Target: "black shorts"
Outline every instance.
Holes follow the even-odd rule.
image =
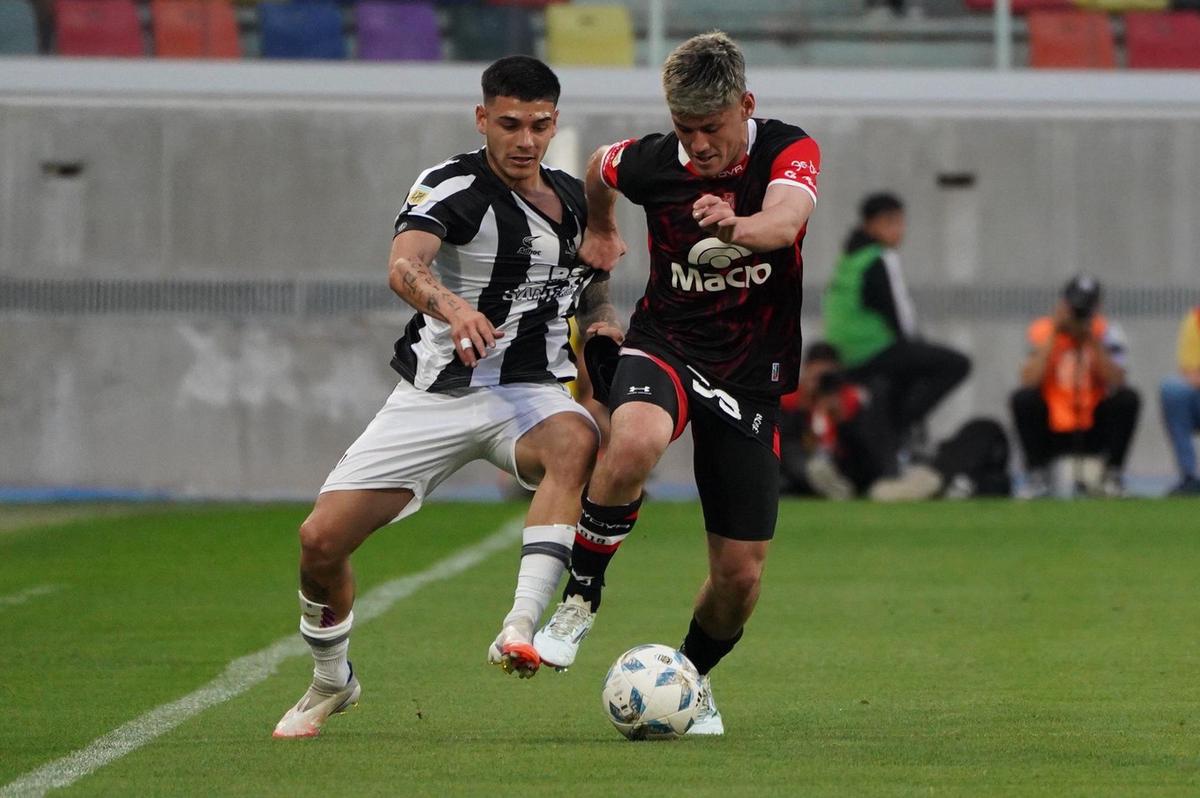
[[[623,350],[608,394],[611,411],[628,402],[647,402],[666,409],[674,422],[673,440],[679,437],[691,421],[694,450],[694,475],[708,532],[735,540],[768,540],[774,537],[779,501],[779,451],[778,404],[750,401],[714,387],[701,373],[670,357],[634,350]]]

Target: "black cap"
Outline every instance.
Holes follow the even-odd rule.
[[[1099,304],[1101,296],[1101,285],[1097,278],[1089,274],[1079,274],[1071,278],[1064,286],[1062,295],[1074,316],[1081,319],[1088,318],[1093,315]]]

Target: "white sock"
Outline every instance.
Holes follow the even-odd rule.
[[[523,620],[535,626],[557,592],[559,582],[569,562],[571,549],[575,534],[575,526],[566,524],[530,526],[524,529],[520,564],[513,606],[503,623],[506,627]]]
[[[310,601],[300,592],[301,617],[300,630],[302,636],[309,645],[314,659],[314,679],[340,688],[348,682],[351,674],[348,658],[349,634],[353,624],[353,611],[342,622],[335,622],[333,613],[329,606]]]

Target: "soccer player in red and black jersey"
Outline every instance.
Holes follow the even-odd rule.
[[[797,126],[754,117],[755,97],[746,90],[744,60],[738,46],[721,31],[690,38],[666,59],[662,82],[675,130],[604,146],[590,159],[585,185],[590,212],[580,257],[591,266],[608,271],[626,250],[614,220],[617,193],[646,208],[651,268],[645,295],[638,303],[608,391],[612,420],[611,442],[585,493],[564,600],[534,640],[542,660],[560,668],[570,665],[598,610],[605,568],[636,520],[645,480],[668,446],[691,423],[695,451],[694,468],[707,534],[710,575],[701,588],[682,648],[704,677],[703,712],[692,733],[721,734],[724,726],[711,700],[707,673],[735,646],[757,600],[763,566],[776,521],[778,505],[778,398],[796,387],[801,351],[801,244],[816,201],[820,156],[816,142]]]

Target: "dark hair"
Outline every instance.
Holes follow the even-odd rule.
[[[888,192],[879,192],[867,196],[860,205],[860,214],[862,222],[867,222],[878,216],[885,214],[904,211],[904,205],[898,197]]]
[[[497,97],[514,97],[525,102],[544,100],[557,104],[561,91],[560,83],[556,75],[546,64],[535,58],[522,55],[503,57],[489,66],[482,74],[481,85],[485,102]]]
[[[1090,274],[1082,273],[1074,276],[1063,286],[1062,295],[1074,317],[1081,320],[1090,318],[1095,312],[1100,302],[1102,291],[1101,284],[1097,278]]]
[[[837,349],[827,341],[819,340],[808,345],[803,356],[804,362],[831,362],[840,364],[841,359]]]

